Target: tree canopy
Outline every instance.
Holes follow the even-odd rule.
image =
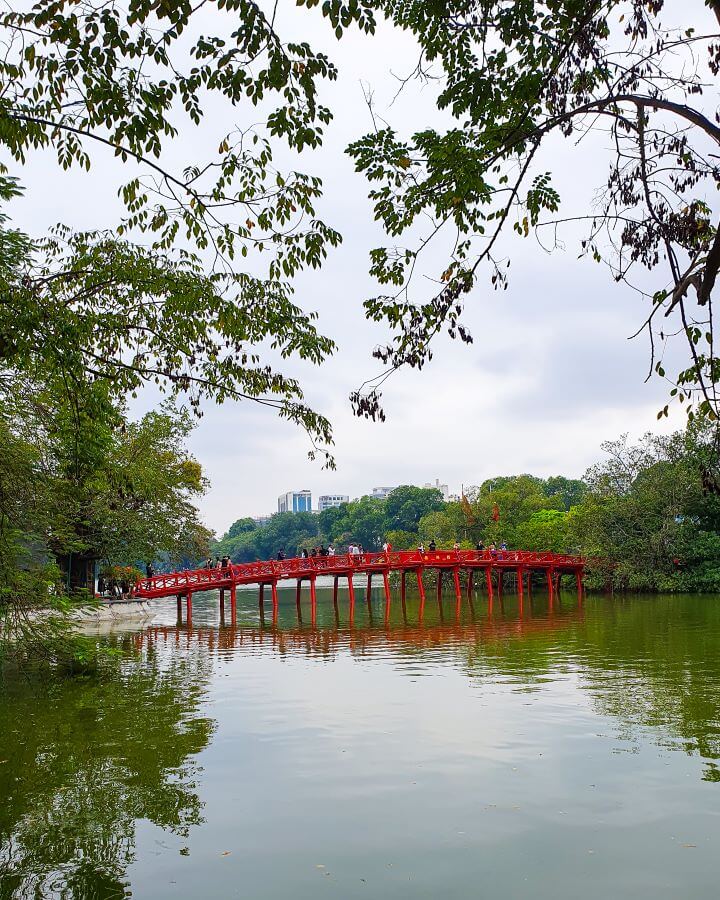
[[[293,355],[319,364],[334,348],[333,342],[316,331],[313,311],[305,312],[292,301],[292,278],[301,268],[317,268],[341,235],[314,215],[321,180],[294,170],[282,172],[273,163],[274,146],[283,141],[295,153],[318,146],[332,113],[319,99],[320,83],[336,78],[335,65],[303,40],[285,40],[276,32],[274,11],[265,12],[252,0],[225,0],[217,4],[209,34],[200,3],[132,0],[126,8],[99,0],[64,2],[40,0],[30,8],[0,12],[0,37],[6,49],[0,62],[0,142],[11,170],[0,170],[0,205],[22,189],[18,180],[32,150],[52,151],[59,167],[91,170],[100,150],[110,148],[123,183],[118,193],[126,212],[108,228],[79,233],[62,224],[49,235],[27,236],[0,225],[0,366],[22,368],[31,360],[82,376],[107,379],[120,392],[134,391],[149,381],[173,393],[184,392],[197,410],[203,397],[251,399],[276,408],[280,414],[302,425],[326,453],[331,437],[329,421],[305,405],[301,386],[262,360],[257,347],[264,341],[283,359]],[[198,129],[214,102],[237,108],[236,123],[220,134],[208,127],[206,155],[174,166],[170,149],[186,128]],[[375,24],[366,2],[324,4],[322,12],[339,37],[350,25],[371,32]]]
[[[637,324],[650,338],[650,370],[667,379],[670,393],[686,404],[691,418],[699,414],[717,421],[720,371],[713,320],[713,293],[720,261],[720,209],[717,202],[719,132],[714,99],[704,93],[720,69],[720,4],[708,1],[696,16],[699,30],[673,18],[673,8],[661,0],[646,2],[451,0],[447,3],[377,0],[375,7],[400,28],[411,32],[420,46],[416,70],[408,75],[438,86],[437,103],[447,127],[420,127],[406,135],[382,123],[348,149],[358,168],[370,180],[375,213],[392,243],[372,251],[372,271],[388,291],[365,302],[370,319],[392,323],[395,336],[375,353],[388,367],[423,366],[432,354],[433,337],[443,330],[465,341],[473,340],[462,322],[462,304],[486,271],[495,290],[507,288],[509,271],[507,231],[525,239],[533,234],[549,250],[577,235],[577,222],[585,225],[577,252],[608,266],[612,277],[639,291],[647,300],[645,321]],[[561,197],[555,185],[562,141],[570,142],[586,177],[594,175],[581,160],[590,134],[601,137],[608,169],[595,173],[597,192],[593,207],[575,208],[572,197]],[[422,258],[444,234],[452,249],[442,272],[424,272]],[[677,336],[685,342],[686,367],[675,373],[665,372],[664,357],[667,343]],[[380,408],[373,384],[364,397],[365,407]]]

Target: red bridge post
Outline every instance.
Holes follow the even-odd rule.
[[[316,586],[316,577],[314,573],[310,577],[311,608],[311,622],[314,627],[317,622],[317,609]]]
[[[278,609],[279,605],[278,600],[277,585],[277,581],[273,580],[271,584],[272,599],[273,619],[273,624],[277,626],[278,614]]]
[[[461,601],[461,590],[459,572],[459,567],[453,567],[453,575],[456,601],[459,602]]]
[[[349,598],[349,621],[352,626],[354,619],[355,597],[352,571],[347,574]]]

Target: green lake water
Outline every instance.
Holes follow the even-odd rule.
[[[122,654],[102,676],[54,680],[11,678],[0,684],[0,899],[14,898],[309,898],[584,898],[717,898],[720,883],[720,596],[578,597],[569,589],[551,606],[546,595],[495,600],[491,613],[482,594],[458,609],[451,595],[439,606],[430,591],[420,623],[418,598],[410,597],[404,612],[395,594],[388,619],[380,592],[367,605],[358,585],[355,622],[348,626],[347,593],[341,592],[337,614],[329,591],[319,590],[317,625],[313,628],[305,596],[299,624],[292,590],[281,590],[278,623],[273,626],[269,603],[261,623],[255,593],[239,592],[237,627],[220,627],[216,594],[195,597],[192,627],[176,624],[174,601],[159,607],[155,621],[100,636]]]

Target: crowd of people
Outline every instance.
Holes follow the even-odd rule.
[[[321,544],[309,549],[304,547],[299,549],[293,558],[309,559],[313,558],[334,557],[337,553],[335,546],[331,544],[327,546]],[[495,557],[508,549],[507,544],[504,540],[498,548],[494,542],[486,548],[482,541],[477,541],[475,549],[479,552],[489,552],[491,556]],[[204,568],[209,570],[216,569],[227,569],[231,562],[229,556],[224,556],[220,559],[207,558]],[[345,554],[355,557],[363,557],[366,552],[361,543],[349,543]],[[418,544],[417,551],[423,554],[438,552],[437,542],[433,539],[429,542],[427,549],[422,542]],[[285,550],[280,549],[276,555],[276,561],[285,561],[288,557]],[[393,546],[387,539],[382,546],[382,552],[387,553],[392,552]],[[461,551],[460,543],[456,540],[451,548],[455,551]]]
[[[101,595],[120,598],[132,596],[133,585],[128,581],[113,579],[108,580],[101,577],[98,584],[98,590]],[[322,544],[310,549],[300,548],[294,558],[308,559],[321,557],[334,557],[337,552],[335,546],[331,544],[326,547]],[[226,555],[221,557],[208,557],[201,568],[207,570],[227,570],[231,564],[230,556]],[[509,548],[504,540],[498,546],[493,542],[486,548],[482,541],[478,541],[474,549],[479,552],[488,552],[494,558],[502,555]],[[360,562],[366,551],[360,543],[350,543],[347,547],[346,554],[357,558]],[[438,552],[437,542],[433,538],[426,547],[421,541],[416,548],[422,554]],[[149,580],[156,574],[151,563],[146,565],[146,576]],[[383,553],[390,553],[394,547],[387,539],[382,546]],[[275,555],[278,562],[288,558],[283,548]],[[460,543],[456,540],[451,548],[455,551],[461,550]]]

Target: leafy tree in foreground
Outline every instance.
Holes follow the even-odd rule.
[[[687,404],[691,416],[699,414],[718,420],[720,368],[713,319],[713,298],[720,261],[720,207],[718,203],[720,134],[714,95],[704,96],[720,69],[720,2],[698,4],[691,24],[683,7],[682,25],[666,24],[678,7],[659,0],[590,0],[565,0],[528,3],[524,0],[453,0],[446,2],[376,0],[375,5],[396,25],[413,33],[421,48],[415,77],[439,82],[438,107],[454,121],[445,129],[426,127],[407,137],[383,126],[349,147],[357,168],[371,181],[375,214],[394,244],[372,251],[372,271],[390,292],[365,302],[370,319],[392,323],[396,336],[374,355],[391,368],[406,365],[421,367],[431,357],[433,336],[443,330],[466,341],[472,340],[461,321],[462,304],[486,268],[494,288],[506,288],[509,262],[502,238],[510,230],[522,238],[534,233],[545,247],[563,243],[563,223],[582,221],[588,226],[578,252],[608,264],[615,280],[626,282],[647,297],[645,328],[651,343],[651,369],[670,381],[671,393]],[[584,149],[591,134],[597,134],[608,155],[608,173],[597,173],[598,193],[592,209],[574,207],[553,188],[553,171],[560,167],[559,142],[565,139],[585,174]],[[422,272],[421,254],[444,233],[453,250],[442,272],[431,273],[430,294],[412,279]],[[662,367],[666,340],[679,334],[687,345],[687,366],[671,378]],[[355,402],[377,412],[380,400],[372,388]],[[713,484],[720,491],[717,459]]]
[[[74,383],[49,377],[44,380],[0,379],[0,655],[14,647],[21,652],[30,649],[52,656],[69,649],[67,616],[73,595],[86,596],[88,574],[98,561],[109,565],[147,562],[163,552],[172,563],[192,555],[194,566],[207,552],[208,533],[199,522],[193,500],[206,489],[200,465],[187,454],[183,445],[192,425],[189,413],[170,408],[145,415],[139,422],[129,421],[123,409],[114,404],[106,381]]]
[[[318,100],[319,85],[338,74],[329,59],[302,40],[283,40],[275,28],[275,11],[248,0],[218,0],[211,18],[188,0],[131,0],[127,6],[101,0],[39,0],[33,5],[0,12],[0,146],[12,169],[0,173],[0,203],[20,191],[17,178],[32,151],[51,151],[61,168],[91,169],[99,152],[112,151],[123,183],[119,193],[126,213],[107,230],[76,234],[63,225],[41,240],[5,230],[0,237],[0,367],[18,370],[32,363],[108,380],[121,395],[151,381],[170,391],[186,393],[196,409],[204,399],[246,398],[265,404],[306,428],[315,445],[331,443],[330,423],[305,405],[300,385],[262,361],[257,346],[265,341],[283,358],[294,356],[319,364],[335,346],[315,330],[314,315],[293,304],[291,279],[300,269],[318,267],[341,236],[314,216],[321,180],[298,171],[280,172],[273,163],[274,146],[284,141],[294,153],[319,146],[332,113]],[[202,132],[210,145],[202,158],[169,163],[171,147],[187,129],[196,130],[219,103],[228,111],[223,133]],[[327,4],[321,10],[339,37],[351,24],[371,32],[375,22],[364,0]]]
[[[572,510],[569,519],[575,538],[591,559],[591,573],[595,584],[614,584],[617,588],[676,590],[720,590],[720,499],[704,485],[701,474],[715,450],[713,429],[694,426],[669,437],[648,435],[637,445],[628,444],[626,436],[603,446],[608,459],[588,472],[589,491],[581,504]]]

